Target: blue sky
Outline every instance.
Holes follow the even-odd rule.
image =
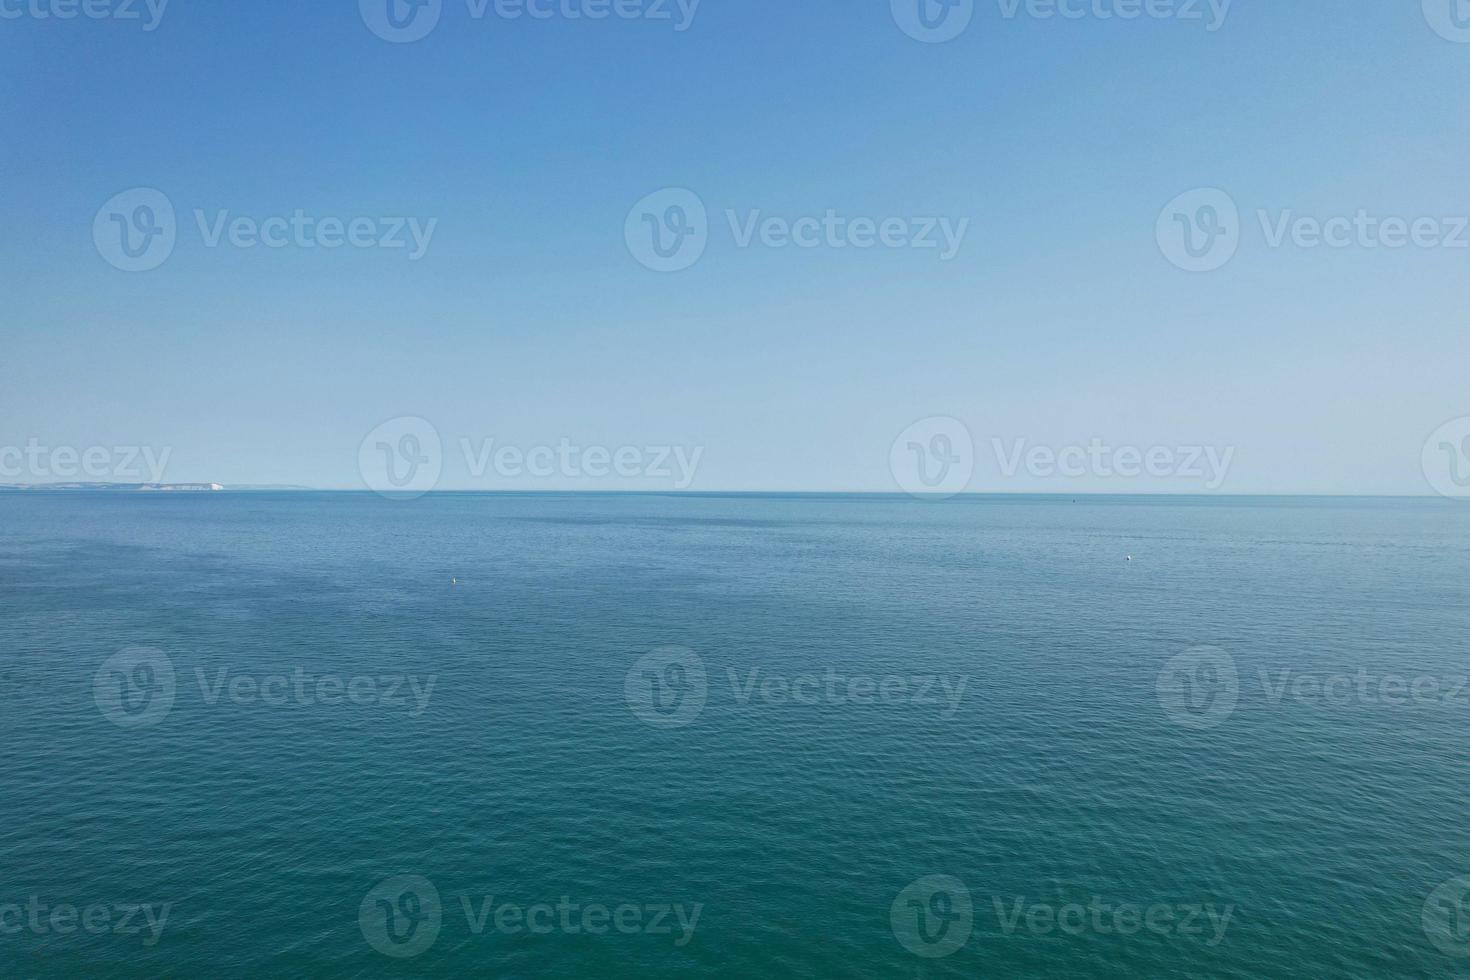
[[[219,4],[172,0],[151,32],[142,20],[36,17],[62,0],[0,0],[0,126],[4,358],[0,360],[0,446],[167,448],[168,480],[362,487],[359,445],[385,419],[425,418],[442,439],[440,488],[664,489],[660,477],[472,473],[463,446],[700,447],[696,489],[896,490],[890,450],[901,431],[930,416],[959,419],[975,444],[971,491],[1206,490],[1188,478],[1004,473],[995,445],[1233,448],[1225,492],[1429,493],[1420,453],[1436,426],[1470,414],[1465,297],[1470,248],[1273,245],[1258,216],[1431,219],[1447,240],[1469,208],[1470,133],[1462,124],[1470,45],[1442,38],[1418,4],[1235,1],[1218,27],[1178,16],[1100,19],[1126,0],[1089,0],[1079,19],[1047,18],[977,0],[969,27],[947,43],[921,43],[900,30],[888,0],[703,0],[682,32],[673,20],[474,17],[467,0],[444,0],[438,25],[420,41],[392,44],[371,32],[356,0]],[[845,219],[968,222],[959,250],[742,246],[730,220],[819,218],[830,211]],[[274,216],[435,222],[421,258],[399,248],[209,247],[204,222]],[[631,255],[623,230],[635,202],[666,187],[691,190],[707,210],[705,251],[688,269],[656,273]],[[1222,268],[1192,273],[1172,264],[1155,231],[1166,203],[1198,188],[1220,188],[1239,209],[1239,248]],[[93,223],[109,200],[136,187],[160,191],[177,211],[177,244],[158,268],[123,272],[98,248]]]

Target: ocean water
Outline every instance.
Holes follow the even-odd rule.
[[[406,503],[366,494],[0,495],[0,975],[7,977],[731,976],[748,977],[1445,977],[1470,975],[1470,507],[1430,500],[966,497],[941,503],[863,496],[434,495]]]

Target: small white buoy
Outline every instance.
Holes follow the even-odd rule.
[[[1133,560],[1132,556],[1128,555],[1126,560],[1130,562]]]

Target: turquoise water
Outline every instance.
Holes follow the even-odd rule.
[[[1132,498],[964,498],[936,505],[888,497],[437,495],[403,503],[366,494],[0,495],[0,711],[7,750],[0,824],[0,976],[754,976],[1445,977],[1470,974],[1470,913],[1457,878],[1470,874],[1470,690],[1456,687],[1470,671],[1470,509],[1443,501]]]

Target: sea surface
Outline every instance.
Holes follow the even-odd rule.
[[[885,496],[432,495],[408,502],[364,493],[0,494],[0,976],[9,977],[1354,977],[1470,976],[1470,508],[1447,500],[968,496],[940,503]]]

